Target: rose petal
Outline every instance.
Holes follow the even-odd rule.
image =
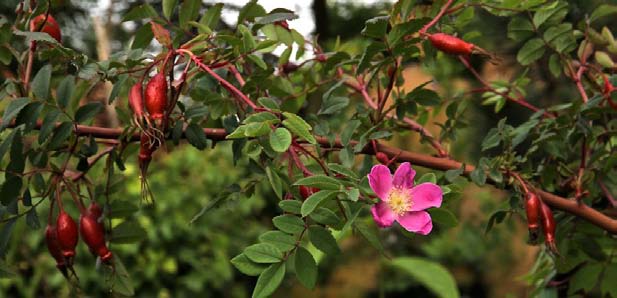
[[[396,216],[385,202],[379,202],[371,207],[371,212],[376,223],[379,227],[383,228],[388,227],[392,225],[394,221]]]
[[[431,183],[423,183],[416,186],[411,189],[411,198],[412,202],[411,211],[419,211],[427,209],[433,207],[440,207],[442,202],[443,193],[441,189],[438,185]]]
[[[426,235],[430,233],[432,229],[432,221],[430,216],[428,212],[422,211],[416,212],[408,212],[401,216],[396,219],[399,224],[408,231],[415,233]]]
[[[381,200],[386,201],[388,200],[388,195],[392,186],[392,178],[389,170],[386,166],[382,165],[375,165],[371,170],[370,174],[368,176],[369,185],[373,191]]]
[[[411,189],[415,183],[413,182],[416,172],[411,167],[410,162],[403,162],[397,169],[394,175],[393,180],[393,185],[396,187]]]

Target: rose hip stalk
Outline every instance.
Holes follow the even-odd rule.
[[[98,255],[103,263],[109,264],[113,256],[112,252],[107,247],[105,241],[105,232],[103,223],[99,221],[102,215],[102,211],[99,205],[93,202],[85,213],[80,215],[80,233],[82,238],[93,254]]]
[[[543,230],[544,230],[545,242],[547,246],[550,250],[556,254],[559,254],[555,241],[555,234],[556,226],[554,218],[551,210],[545,203],[541,202],[541,214]]]
[[[45,239],[48,249],[50,253],[56,261],[56,266],[67,279],[68,277],[68,270],[63,253],[62,253],[58,239],[57,230],[55,226],[48,224],[45,231]]]
[[[63,256],[66,260],[68,265],[72,265],[72,261],[75,254],[75,248],[77,244],[78,240],[78,228],[76,222],[65,211],[61,209],[57,219],[56,225],[57,237],[59,246],[61,250]]]
[[[527,197],[525,206],[527,218],[529,234],[529,238],[530,242],[535,243],[538,237],[540,216],[541,202],[537,195],[530,192]]]

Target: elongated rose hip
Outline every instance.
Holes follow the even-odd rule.
[[[449,54],[458,55],[471,55],[475,47],[474,44],[466,42],[463,40],[454,36],[443,33],[435,33],[428,37],[433,46],[437,49],[441,51]]]
[[[142,92],[142,82],[138,82],[132,86],[129,92],[128,101],[129,106],[133,112],[135,116],[140,118],[144,116],[144,106]]]
[[[70,266],[71,261],[75,254],[75,248],[77,244],[78,240],[78,228],[76,222],[65,211],[61,210],[58,216],[56,225],[57,235],[58,242],[61,249],[63,255],[67,260]]]
[[[537,240],[538,236],[540,217],[541,202],[537,195],[531,192],[530,192],[527,197],[525,206],[527,218],[529,234],[529,238],[531,242],[535,242]]]
[[[377,152],[375,155],[376,159],[381,163],[385,165],[389,165],[390,161],[388,157],[385,153],[381,152]]]
[[[305,199],[306,199],[313,194],[318,192],[320,191],[319,189],[314,187],[310,187],[302,185],[302,186],[299,187],[299,191],[302,198]]]
[[[558,254],[558,252],[555,241],[555,236],[556,226],[552,211],[545,203],[541,202],[541,212],[542,224],[545,238],[545,242],[549,249],[554,252]]]
[[[45,231],[45,239],[48,250],[56,262],[56,266],[61,272],[65,277],[68,277],[67,265],[58,240],[57,230],[55,226],[48,224]]]
[[[30,23],[30,31],[38,31],[48,33],[51,37],[55,39],[61,44],[61,31],[59,25],[51,14],[47,14],[47,19],[45,20],[46,16],[44,13],[33,18]],[[40,24],[45,21],[43,25]]]
[[[105,238],[104,225],[99,220],[102,214],[102,209],[96,203],[92,203],[88,210],[85,214],[81,214],[80,219],[80,233],[83,240],[87,245],[92,253],[99,256],[104,263],[109,263],[113,256],[111,251],[106,247]]]
[[[145,106],[152,120],[159,120],[164,117],[167,106],[167,94],[168,88],[167,81],[163,73],[159,73],[152,77],[146,86],[145,93]]]

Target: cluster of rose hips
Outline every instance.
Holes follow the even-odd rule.
[[[75,251],[80,236],[94,255],[100,257],[101,261],[105,264],[111,265],[113,254],[108,248],[105,241],[105,227],[103,223],[103,210],[97,203],[93,201],[87,210],[82,208],[78,226],[71,216],[66,212],[60,204],[60,211],[54,225],[51,216],[49,219],[45,234],[46,243],[49,251],[56,261],[56,267],[61,271],[64,276],[68,278],[68,270],[74,273],[72,266],[76,252]]]

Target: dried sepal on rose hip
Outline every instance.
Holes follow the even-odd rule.
[[[149,198],[153,198],[147,179],[147,174],[149,165],[152,159],[152,154],[156,151],[158,147],[158,143],[152,141],[152,137],[147,134],[142,132],[140,136],[140,146],[138,156],[138,165],[140,172],[141,187],[141,191],[142,199],[146,200]]]
[[[431,218],[426,209],[436,207],[440,207],[443,199],[443,193],[440,187],[433,183],[423,183],[418,185],[414,185],[415,172],[411,167],[410,163],[405,162],[398,167],[393,176],[386,165],[374,165],[368,176],[369,185],[380,201],[371,207],[371,211],[374,219],[378,226],[383,228],[391,226],[396,221],[405,229],[410,232],[426,235],[430,233],[433,227]]]

